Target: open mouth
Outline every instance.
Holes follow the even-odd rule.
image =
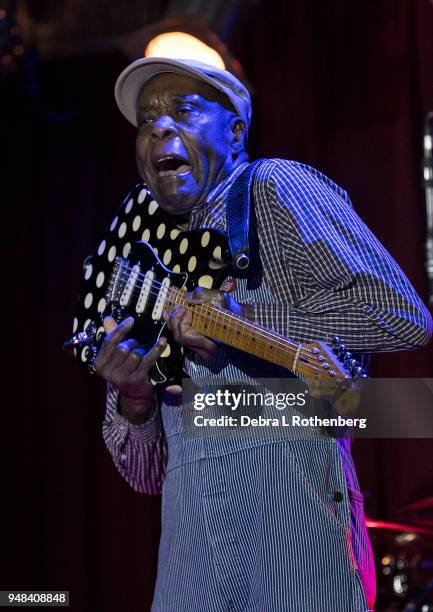
[[[172,176],[177,176],[185,174],[191,171],[191,166],[187,160],[181,157],[173,156],[166,156],[156,161],[155,166],[156,171],[159,177]]]

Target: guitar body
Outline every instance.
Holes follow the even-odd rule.
[[[94,254],[84,261],[84,278],[80,296],[75,307],[73,328],[74,338],[68,343],[78,361],[92,371],[95,358],[104,340],[103,317],[111,315],[118,323],[130,315],[135,318],[135,324],[131,334],[148,351],[162,334],[168,341],[166,349],[151,372],[151,379],[158,384],[171,384],[180,380],[182,374],[183,348],[174,342],[163,318],[158,298],[169,287],[191,290],[199,285],[205,288],[218,288],[230,269],[230,258],[226,236],[223,232],[212,229],[193,231],[182,230],[173,221],[153,200],[150,193],[140,184],[131,193],[120,208]],[[140,301],[140,292],[145,278],[144,286]]]
[[[353,379],[366,378],[366,372],[338,338],[334,338],[331,348],[318,339],[306,344],[298,343],[256,323],[211,303],[192,305],[184,298],[184,293],[198,286],[219,289],[224,279],[233,273],[232,262],[225,233],[212,229],[188,231],[182,229],[157,205],[142,184],[132,191],[119,210],[93,256],[87,258],[84,263],[84,278],[81,294],[76,306],[72,338],[65,344],[65,348],[72,351],[80,363],[94,371],[94,362],[105,337],[103,322],[104,316],[112,316],[118,323],[131,315],[136,320],[131,335],[148,351],[162,334],[167,337],[168,343],[164,352],[150,373],[150,379],[155,385],[179,384],[182,376],[183,350],[173,339],[163,319],[164,310],[172,311],[179,306],[192,310],[192,328],[201,334],[285,368],[309,382],[311,392],[329,396],[351,387]]]

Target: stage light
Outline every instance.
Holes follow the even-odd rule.
[[[167,57],[177,59],[182,59],[193,58],[208,64],[224,69],[225,64],[220,54],[214,49],[198,38],[185,32],[166,32],[153,37],[145,49],[145,57]]]
[[[233,72],[248,86],[244,72],[239,62],[231,53],[229,49],[229,44],[236,31],[236,25],[242,21],[243,11],[247,4],[246,0],[172,0],[163,15],[161,20],[148,26],[144,32],[143,41],[144,56],[167,57],[179,59],[195,59],[222,68],[226,68]]]

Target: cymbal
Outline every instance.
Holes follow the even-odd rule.
[[[377,581],[377,600],[376,604],[378,610],[420,610],[424,608],[431,609],[432,597],[430,583],[433,564],[433,530],[410,522],[394,522],[377,520],[366,518],[369,535],[374,553]]]

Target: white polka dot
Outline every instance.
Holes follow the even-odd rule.
[[[150,231],[149,229],[145,229],[142,235],[142,239],[144,242],[148,242],[150,237]]]
[[[179,264],[175,264],[173,268],[173,272],[178,273],[180,273],[181,269],[180,271],[180,266]]]
[[[89,280],[91,276],[93,271],[93,267],[91,264],[87,264],[86,266],[85,264],[85,271],[84,276],[85,280]]]
[[[117,225],[118,221],[118,217],[116,216],[113,220],[110,227],[110,231],[113,231]]]
[[[217,259],[221,259],[222,257],[221,247],[219,246],[217,246],[213,251],[213,257]]]
[[[83,331],[87,333],[87,328],[92,322],[92,321],[89,317],[85,322],[83,327]]]
[[[188,247],[188,240],[187,238],[183,238],[181,241],[179,248],[179,252],[183,255],[186,251]]]
[[[225,267],[226,265],[224,262],[220,261],[209,260],[208,265],[209,269],[213,270],[217,270]]]
[[[198,285],[204,288],[210,289],[212,286],[213,282],[213,278],[209,275],[204,275],[199,278]]]
[[[98,288],[102,287],[103,284],[105,279],[105,275],[104,272],[101,271],[98,275],[96,279],[96,285]]]
[[[171,353],[171,349],[170,344],[167,343],[167,344],[163,352],[160,356],[166,358],[167,356],[168,358]]]
[[[142,189],[139,194],[137,200],[140,204],[144,201],[147,193],[146,189]]]
[[[149,215],[153,215],[158,207],[158,205],[156,201],[152,200],[149,205],[148,210]]]
[[[127,214],[131,211],[133,204],[133,199],[131,198],[128,202],[125,208],[125,213]]]
[[[97,310],[98,312],[103,313],[106,307],[106,300],[104,297],[99,300]]]
[[[169,249],[167,249],[164,254],[163,259],[163,263],[167,266],[170,262],[172,255],[172,251]]]
[[[140,215],[138,215],[134,218],[132,226],[133,231],[138,231],[138,230],[140,227],[141,223],[141,219]]]
[[[116,248],[114,245],[109,249],[108,256],[108,261],[112,262],[115,259],[116,255]]]
[[[209,243],[210,239],[210,233],[209,231],[205,231],[202,236],[201,239],[201,243],[202,247],[206,247]]]
[[[131,242],[130,244],[129,242],[124,245],[122,253],[123,257],[125,257],[126,258],[128,256],[131,249]]]
[[[91,306],[93,301],[93,297],[92,293],[89,292],[86,296],[84,302],[84,306],[87,310]],[[86,328],[86,325],[85,326]]]
[[[102,326],[100,327],[99,327],[96,333],[96,339],[99,341],[105,332],[104,327]]]
[[[196,267],[197,263],[197,258],[194,256],[193,256],[189,259],[188,264],[188,270],[189,272],[193,272]]]
[[[153,247],[153,249],[156,255],[158,255],[158,248],[157,247]]]
[[[164,223],[162,223],[158,226],[157,233],[157,238],[161,240],[165,233],[166,227]]]
[[[78,319],[75,317],[73,320],[73,326],[72,330],[74,334],[77,330],[78,326]]]
[[[106,242],[104,239],[100,244],[97,251],[100,256],[104,253],[106,246]]]
[[[118,234],[119,238],[123,238],[126,233],[127,227],[127,225],[124,221],[120,226],[118,232]]]
[[[87,360],[89,351],[89,347],[85,346],[81,353],[81,359],[84,364]]]
[[[177,229],[172,229],[170,233],[170,237],[171,239],[175,239],[180,233],[181,230]]]

